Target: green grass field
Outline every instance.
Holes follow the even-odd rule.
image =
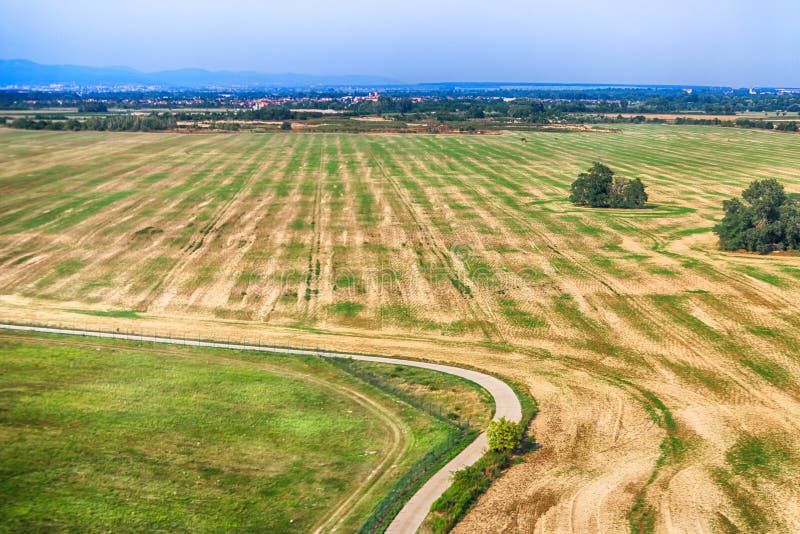
[[[477,430],[485,430],[494,412],[494,402],[490,394],[478,385],[458,377],[441,373],[433,373],[428,370],[419,368],[378,363],[353,361],[349,364],[362,376],[388,386],[391,390],[395,390],[424,406],[429,406],[431,410],[457,423],[465,423]]]
[[[349,495],[361,491],[366,479],[387,458],[394,463],[361,504],[350,509],[344,525],[355,528],[389,484],[408,466],[449,435],[446,425],[399,403],[323,361],[305,357],[273,355],[261,357],[228,351],[141,346],[128,342],[86,341],[60,337],[1,334],[0,341],[0,522],[9,531],[64,530],[98,531],[165,530],[217,531],[222,530],[271,531],[310,531]],[[418,378],[431,384],[439,373],[421,371]],[[406,435],[400,444],[392,442],[392,426]],[[366,394],[370,404],[358,397]]]

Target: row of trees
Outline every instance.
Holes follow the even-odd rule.
[[[153,113],[147,116],[121,115],[90,117],[84,120],[73,119],[59,120],[18,118],[10,123],[11,128],[34,130],[61,130],[76,131],[85,130],[108,131],[158,131],[169,130],[177,128],[177,122],[174,116],[168,113],[157,114]]]
[[[734,120],[723,120],[716,117],[712,119],[685,117],[677,117],[674,124],[683,125],[695,125],[749,128],[772,130],[795,132],[800,131],[797,121],[775,121],[755,119],[741,118]]]
[[[648,198],[644,185],[639,178],[627,179],[615,176],[613,171],[608,166],[596,161],[588,171],[580,174],[577,179],[571,186],[570,200],[577,205],[601,208],[641,208],[646,205]]]
[[[778,250],[800,249],[800,202],[796,196],[786,194],[784,186],[774,179],[756,180],[742,192],[741,198],[733,198],[723,202],[724,217],[713,231],[719,236],[721,248],[725,250],[737,250],[742,249],[763,254]]]
[[[85,113],[104,113],[108,111],[108,107],[106,103],[95,101],[82,101],[78,106],[78,112]]]
[[[456,101],[462,110],[475,105],[487,113],[504,113],[503,104],[542,102],[545,107],[564,112],[624,112],[633,113],[697,112],[728,114],[745,111],[800,111],[800,94],[766,90],[753,94],[747,89],[733,89],[718,87],[694,87],[690,93],[681,87],[592,87],[555,88],[535,85],[511,87],[500,87],[489,84],[445,84],[419,85],[389,89],[389,95],[378,102],[362,101],[355,107],[366,113],[400,113],[404,114],[437,110],[432,107]],[[350,90],[332,88],[307,90],[273,88],[267,91],[252,89],[232,91],[226,90],[141,90],[86,92],[9,90],[0,92],[0,109],[27,109],[80,106],[84,103],[102,103],[111,107],[130,108],[150,106],[152,102],[164,103],[171,108],[226,108],[238,102],[267,97],[278,98],[289,96],[295,98],[294,107],[328,107],[334,109],[353,109],[339,99]],[[429,97],[422,101],[410,98],[416,96]],[[503,99],[517,99],[508,103]],[[318,101],[322,98],[331,98],[326,101]]]

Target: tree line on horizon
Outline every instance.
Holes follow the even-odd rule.
[[[131,115],[116,115],[94,116],[81,120],[74,118],[63,120],[56,120],[21,118],[10,121],[9,126],[16,129],[37,130],[52,130],[75,131],[87,130],[98,131],[158,131],[171,130],[177,128],[177,121],[174,115],[167,113],[154,113],[145,116]]]

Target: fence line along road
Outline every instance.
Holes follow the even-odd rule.
[[[500,379],[480,372],[447,365],[411,360],[316,350],[285,348],[281,347],[218,342],[110,332],[4,324],[0,324],[0,329],[37,332],[167,344],[273,353],[317,356],[331,358],[349,358],[355,360],[423,368],[458,376],[480,385],[492,395],[495,403],[495,420],[503,417],[517,423],[522,419],[521,403],[511,387]],[[452,473],[473,464],[483,455],[488,443],[485,431],[426,482],[407,502],[385,531],[390,534],[414,534],[425,518],[435,500],[450,486]]]

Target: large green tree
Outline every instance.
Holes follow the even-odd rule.
[[[644,184],[638,178],[631,180],[615,176],[615,172],[601,162],[595,162],[587,172],[581,173],[578,178],[571,186],[570,200],[577,205],[596,207],[629,208],[639,208],[644,207],[648,199]]]
[[[783,204],[780,209],[779,222],[784,232],[784,242],[786,247],[790,249],[800,249],[800,202],[792,198],[788,198]]]
[[[726,250],[733,250],[745,248],[744,239],[744,233],[750,226],[751,217],[749,211],[749,207],[736,197],[731,199],[723,201],[723,209],[725,214],[721,222],[715,226],[714,231],[718,236],[720,240],[720,247]]]
[[[643,182],[638,177],[632,180],[616,177],[614,177],[609,194],[609,206],[613,208],[639,208],[644,207],[648,199]]]
[[[730,250],[743,249],[764,254],[776,250],[800,248],[800,204],[785,193],[784,186],[774,179],[766,179],[753,181],[748,188],[742,192],[741,199],[735,198],[723,202],[724,217],[716,226],[714,230],[719,237],[721,249]]]
[[[614,173],[609,167],[599,162],[595,162],[590,169],[586,172],[579,174],[578,179],[572,184],[570,200],[574,203],[580,205],[585,205],[593,207],[608,207],[609,203],[609,191],[612,184]]]

